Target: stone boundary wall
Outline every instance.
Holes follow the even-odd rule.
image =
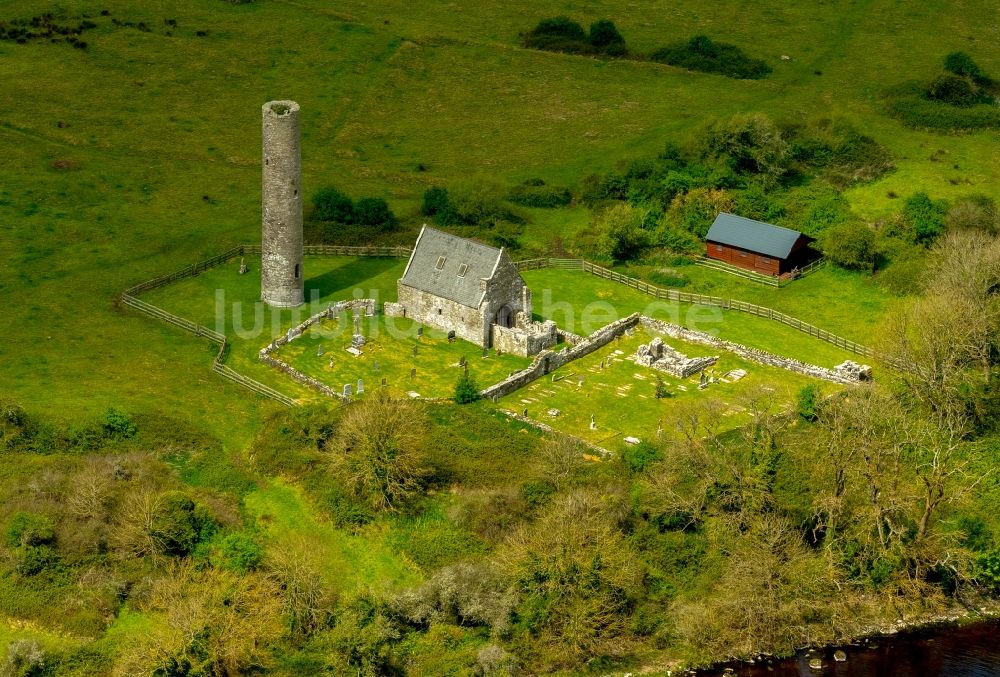
[[[282,371],[298,382],[314,389],[322,394],[341,401],[348,401],[343,395],[320,381],[314,378],[304,374],[285,362],[270,355],[277,349],[303,335],[308,328],[326,319],[332,319],[337,317],[343,312],[350,309],[361,310],[367,315],[375,315],[375,299],[357,299],[337,302],[331,305],[325,310],[310,317],[287,331],[286,335],[278,337],[259,351],[259,361]]]
[[[544,351],[536,356],[530,366],[481,391],[482,396],[495,401],[502,397],[523,387],[540,377],[572,361],[582,357],[606,345],[629,329],[635,327],[641,320],[638,312],[627,317],[620,319],[601,328],[572,347],[558,352]]]
[[[654,319],[643,316],[640,320],[641,325],[648,330],[664,334],[673,338],[728,351],[750,361],[779,368],[812,377],[846,385],[857,383],[854,379],[848,378],[830,369],[807,363],[791,358],[784,357],[765,351],[718,338],[707,333],[685,328],[675,324]]]

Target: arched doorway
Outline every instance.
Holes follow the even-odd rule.
[[[505,328],[512,328],[514,325],[514,315],[513,311],[509,305],[504,305],[498,310],[496,315],[495,324]]]

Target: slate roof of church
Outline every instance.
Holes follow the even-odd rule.
[[[424,226],[419,235],[401,281],[404,285],[474,308],[478,308],[485,293],[480,286],[480,280],[492,278],[502,256],[503,250]],[[463,276],[459,274],[463,265],[467,267]],[[439,270],[438,265],[441,256],[445,259]]]
[[[786,228],[726,213],[719,213],[707,234],[706,240],[736,247],[784,260],[789,256],[793,247],[802,233]]]

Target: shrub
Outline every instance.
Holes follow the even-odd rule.
[[[138,431],[137,426],[129,415],[111,406],[107,411],[102,425],[104,436],[110,439],[120,440],[129,439],[135,436]]]
[[[792,157],[784,132],[766,114],[738,114],[727,120],[715,123],[706,131],[701,144],[702,157],[723,160],[735,174],[743,176],[758,176],[762,180],[775,180],[786,174],[790,168]]]
[[[248,534],[238,532],[226,535],[219,544],[219,549],[222,567],[237,573],[245,573],[259,569],[264,561],[264,550],[258,542]]]
[[[161,553],[172,556],[183,557],[192,553],[200,541],[210,536],[215,530],[215,522],[205,507],[195,503],[188,495],[178,491],[170,491],[162,496],[150,524],[150,535],[154,538]]]
[[[466,371],[460,377],[455,387],[454,400],[457,404],[468,404],[479,400],[481,396],[478,386],[471,374]]]
[[[907,125],[918,128],[941,129],[983,129],[1000,127],[1000,109],[996,105],[981,103],[968,106],[943,105],[942,102],[926,98],[926,87],[918,83],[908,83],[888,90],[886,94],[886,105],[889,113]]]
[[[818,418],[817,408],[818,402],[818,390],[815,385],[809,384],[800,389],[798,394],[797,413],[802,420],[809,422],[815,422]]]
[[[428,189],[424,192],[421,212],[423,215],[433,217],[451,211],[452,209],[447,189],[443,187],[436,186]]]
[[[673,396],[672,395],[663,379],[661,377],[657,376],[655,387],[655,395],[656,399],[665,399]]]
[[[994,99],[990,95],[980,90],[970,78],[947,73],[939,76],[930,83],[926,92],[927,98],[955,106],[966,107],[981,103],[990,103]]]
[[[616,204],[606,211],[598,218],[597,225],[602,232],[602,249],[605,254],[616,260],[629,260],[637,256],[650,242],[650,233],[643,227],[649,211],[627,204]]]
[[[821,248],[828,259],[835,264],[844,268],[871,272],[874,267],[877,248],[877,238],[875,232],[865,224],[855,221],[851,221],[828,228],[821,236],[820,241]]]
[[[358,199],[354,209],[354,219],[357,224],[375,228],[381,231],[393,230],[397,225],[397,220],[386,201],[380,198],[369,198]]]
[[[342,223],[354,223],[355,206],[351,199],[336,189],[330,186],[321,188],[314,194],[312,201],[314,206],[313,217],[318,220],[325,221],[334,221]]]
[[[991,79],[968,54],[960,51],[948,54],[945,59],[944,66],[947,71],[959,76],[969,77],[977,84],[984,87],[988,87],[993,84]]]
[[[593,23],[590,28],[589,41],[591,45],[597,52],[613,56],[621,56],[626,54],[627,50],[624,39],[612,21],[604,19]]]
[[[947,211],[947,201],[932,201],[926,193],[918,192],[906,200],[903,211],[903,218],[913,229],[916,242],[922,244],[929,244],[943,232],[945,225],[945,215]]]
[[[52,545],[56,537],[53,522],[48,516],[36,513],[24,512],[18,512],[13,515],[8,523],[5,535],[6,544],[10,547]]]
[[[956,199],[952,204],[945,216],[945,224],[948,229],[957,230],[981,230],[991,233],[996,233],[1000,228],[1000,214],[993,199],[984,195],[972,195]]]
[[[627,446],[621,454],[621,460],[623,464],[631,473],[636,474],[642,473],[655,462],[661,459],[662,455],[659,449],[653,444],[646,442],[640,442],[639,444]]]
[[[543,208],[552,208],[566,206],[572,201],[572,194],[567,187],[547,186],[539,179],[537,180],[529,180],[518,186],[513,187],[507,194],[507,198],[510,202],[528,207]]]
[[[580,24],[564,16],[559,16],[542,20],[524,37],[523,46],[531,48],[572,53],[590,53],[592,49],[588,35]]]
[[[995,594],[1000,593],[1000,549],[995,549],[989,552],[980,554],[976,561],[976,576],[980,583],[989,589]]]
[[[685,43],[676,43],[654,51],[649,58],[654,61],[701,72],[715,73],[739,79],[759,79],[767,76],[773,70],[762,60],[752,58],[743,53],[739,48],[731,44],[714,42],[706,36],[698,34]]]

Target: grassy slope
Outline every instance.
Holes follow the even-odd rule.
[[[945,52],[966,48],[988,72],[1000,73],[1000,30],[992,2],[934,2],[911,6],[885,0],[826,4],[653,2],[627,6],[610,2],[406,3],[390,0],[372,2],[264,1],[238,7],[222,1],[154,3],[65,1],[59,5],[71,13],[89,11],[100,24],[83,52],[64,45],[0,43],[5,88],[0,103],[0,297],[5,303],[7,332],[0,342],[0,394],[76,422],[97,415],[110,404],[186,417],[236,448],[244,448],[263,413],[275,406],[208,372],[211,355],[205,342],[116,306],[114,298],[124,287],[243,242],[255,241],[259,231],[259,106],[270,98],[296,98],[302,106],[305,191],[333,182],[354,195],[384,195],[404,217],[413,217],[425,187],[480,176],[512,181],[535,176],[566,183],[685,138],[707,118],[760,109],[781,120],[836,116],[851,120],[895,152],[899,170],[879,182],[848,191],[855,209],[876,218],[896,207],[885,195],[927,190],[934,198],[981,192],[1000,198],[1000,143],[996,134],[940,135],[908,130],[881,114],[879,94],[887,84],[933,76]],[[766,81],[740,82],[648,63],[611,62],[517,48],[517,34],[543,17],[568,12],[584,23],[607,16],[615,20],[633,47],[642,52],[701,31],[737,44],[776,67]],[[752,318],[727,315],[722,335],[749,343],[762,340],[772,350],[832,364],[844,356],[801,344],[802,336]],[[525,236],[526,244],[538,249],[585,226],[585,210],[545,215]],[[550,279],[584,301],[617,294],[591,278]],[[43,0],[0,0],[0,19],[24,17],[53,8]],[[405,581],[409,570],[380,549],[371,556],[387,577]],[[149,23],[152,33],[116,28],[96,14],[105,6],[117,19]],[[340,535],[319,528],[324,546],[338,553]],[[179,22],[173,36],[164,35],[167,17]],[[70,171],[53,169],[55,160],[69,160]],[[246,299],[256,298],[251,278],[246,278]],[[623,300],[623,307],[648,302],[637,297]]]
[[[262,405],[236,387],[202,374],[203,356],[190,339],[113,307],[114,294],[131,282],[189,262],[229,244],[256,238],[258,214],[259,105],[271,97],[291,97],[302,102],[305,186],[335,182],[354,194],[384,194],[406,215],[426,185],[477,175],[516,179],[537,175],[568,182],[686,135],[706,117],[760,109],[777,117],[846,116],[896,151],[900,171],[883,181],[850,191],[857,209],[876,216],[892,207],[885,194],[927,190],[935,197],[980,191],[1000,196],[994,177],[1000,152],[995,134],[933,135],[905,129],[880,114],[879,94],[884,85],[934,72],[943,52],[968,48],[988,71],[998,71],[997,26],[989,3],[935,3],[906,8],[887,2],[791,7],[765,3],[678,6],[664,1],[624,10],[609,2],[579,3],[570,13],[585,23],[605,15],[614,18],[634,48],[643,51],[699,31],[725,37],[773,63],[776,73],[764,81],[740,82],[647,63],[607,62],[517,48],[517,33],[565,6],[522,2],[429,7],[387,1],[377,3],[261,3],[245,5],[177,3],[139,6],[119,1],[102,3],[120,20],[147,21],[153,32],[114,28],[106,18],[86,37],[91,46],[86,52],[60,45],[0,43],[7,93],[0,105],[0,134],[7,152],[0,195],[1,290],[17,333],[0,344],[4,390],[33,407],[53,404],[69,418],[91,415],[112,401],[128,406],[175,409],[194,400],[202,424],[220,430]],[[0,2],[0,17],[27,16],[50,7],[47,2]],[[75,161],[77,171],[58,172],[50,164],[60,158]],[[100,9],[89,2],[67,2],[67,12]],[[179,22],[172,38],[163,34],[166,17]],[[547,235],[529,233],[528,241],[546,243]],[[950,164],[930,159],[940,149]],[[225,433],[245,441],[246,429]]]

